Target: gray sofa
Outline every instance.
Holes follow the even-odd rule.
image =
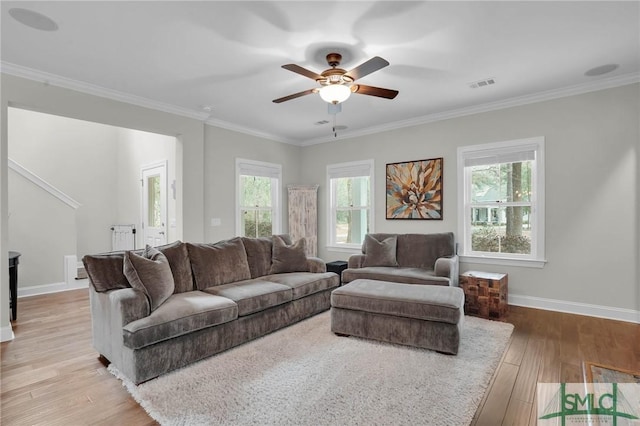
[[[331,291],[339,285],[339,276],[326,270],[324,262],[317,258],[307,258],[304,254],[304,239],[292,245],[287,235],[261,239],[237,238],[213,244],[194,244],[178,242],[155,249],[148,247],[144,251],[111,253],[84,257],[83,261],[90,279],[90,299],[94,348],[104,357],[116,366],[121,373],[137,384],[261,336],[328,309]]]
[[[342,272],[342,280],[343,284],[359,279],[367,279],[412,284],[422,284],[452,286],[458,286],[458,275],[459,265],[455,242],[453,233],[417,234],[387,234],[383,233],[367,234],[363,243],[362,254],[352,255],[348,261],[348,268]]]

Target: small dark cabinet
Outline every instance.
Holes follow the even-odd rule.
[[[327,272],[333,272],[337,274],[341,279],[341,274],[343,270],[347,269],[348,265],[348,261],[334,261],[326,263]]]

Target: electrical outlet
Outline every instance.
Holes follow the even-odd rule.
[[[211,221],[211,226],[221,226],[221,219],[219,218],[212,218]]]

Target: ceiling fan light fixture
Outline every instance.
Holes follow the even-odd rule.
[[[351,93],[351,89],[347,86],[339,84],[331,84],[320,88],[319,93],[322,99],[327,102],[335,105],[343,102],[348,99]]]

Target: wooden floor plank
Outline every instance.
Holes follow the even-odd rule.
[[[119,424],[148,426],[156,424],[132,398],[118,380],[108,373],[92,347],[88,290],[84,289],[48,295],[20,298],[20,318],[12,323],[15,339],[1,344],[0,418],[2,425],[80,425],[89,424],[108,425]],[[603,319],[511,306],[504,321],[514,324],[515,328],[507,350],[474,417],[472,425],[535,425],[537,412],[536,383],[576,382],[584,380],[584,362],[593,362],[632,370],[640,365],[640,325]]]
[[[544,347],[544,340],[537,338],[530,338],[527,344],[525,355],[519,367],[517,376],[511,396],[516,401],[532,404],[535,392],[535,388],[538,381],[540,364]]]
[[[509,402],[504,418],[501,424],[504,426],[516,426],[527,425],[530,420],[532,408],[533,403],[519,400],[512,397]]]
[[[505,416],[512,391],[518,373],[519,367],[508,363],[503,363],[498,369],[495,380],[480,414],[475,423],[476,426],[493,426],[501,424]]]

